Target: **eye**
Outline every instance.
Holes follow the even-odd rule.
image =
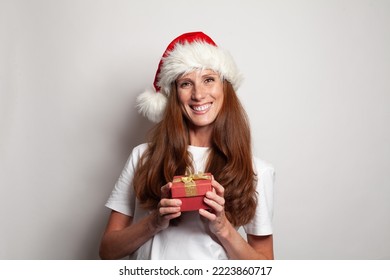
[[[190,87],[191,83],[187,81],[182,81],[184,82],[180,82],[179,85],[180,88],[186,88]]]
[[[208,77],[204,79],[206,80],[204,81],[206,84],[214,81],[215,79],[212,77]]]

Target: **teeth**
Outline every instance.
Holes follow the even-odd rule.
[[[211,104],[204,104],[206,105],[196,106],[192,106],[192,108],[196,111],[203,111],[209,108],[210,106],[211,108]]]

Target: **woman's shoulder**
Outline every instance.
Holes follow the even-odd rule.
[[[273,186],[275,181],[275,170],[273,165],[269,162],[259,158],[254,158],[254,166],[257,177],[259,183],[257,185],[258,190],[264,195],[264,193],[267,193],[269,197],[270,196],[272,195]]]
[[[132,151],[132,155],[141,155],[145,152],[148,147],[148,143],[143,143],[141,144],[140,144],[134,147]]]
[[[134,147],[131,152],[128,158],[128,160],[126,165],[133,164],[133,166],[136,166],[138,162],[138,160],[142,157],[143,153],[147,150],[148,146],[148,144],[147,143],[143,143]]]
[[[253,160],[254,162],[255,167],[258,173],[270,172],[273,173],[275,172],[274,165],[267,161],[262,159],[255,156]]]

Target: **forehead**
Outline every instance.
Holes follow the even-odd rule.
[[[177,79],[193,78],[194,77],[210,75],[214,75],[218,76],[219,74],[219,73],[213,70],[209,69],[198,69],[185,73],[181,75],[179,75]]]

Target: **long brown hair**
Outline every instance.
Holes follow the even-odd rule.
[[[248,120],[245,112],[231,84],[225,80],[223,86],[224,98],[222,107],[214,123],[213,130],[211,151],[206,166],[206,172],[212,173],[214,177],[225,189],[225,213],[230,222],[236,227],[247,223],[253,218],[257,204],[255,186],[257,178],[253,168],[250,129]],[[172,180],[174,175],[185,174],[187,168],[194,172],[191,155],[187,150],[189,143],[188,121],[183,114],[177,95],[176,85],[173,84],[168,98],[167,107],[162,121],[155,126],[151,132],[149,144],[138,165],[134,177],[134,184],[135,192],[142,206],[148,209],[155,209],[160,200],[160,187]]]

